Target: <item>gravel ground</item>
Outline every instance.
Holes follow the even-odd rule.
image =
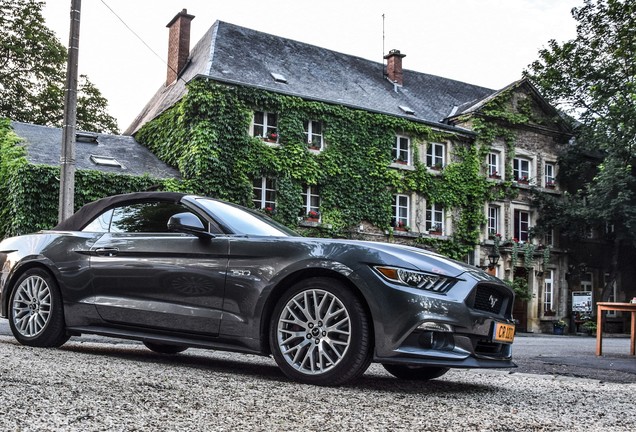
[[[361,379],[346,387],[326,388],[297,384],[286,379],[269,358],[191,349],[177,356],[158,356],[136,343],[109,344],[72,340],[60,349],[37,349],[21,346],[11,336],[0,336],[0,431],[138,431],[157,430],[324,431],[360,430],[369,431],[403,430],[440,431],[629,431],[636,425],[636,385],[604,382],[597,380],[481,370],[453,370],[440,379],[424,383],[409,383],[392,378],[379,365],[373,365]]]

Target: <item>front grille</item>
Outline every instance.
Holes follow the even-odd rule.
[[[476,287],[473,306],[474,309],[496,314],[501,314],[508,301],[507,302],[509,296],[506,293],[495,287],[487,285],[480,285]]]

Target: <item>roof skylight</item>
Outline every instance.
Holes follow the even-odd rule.
[[[399,108],[405,113],[410,115],[414,115],[415,113],[415,111],[411,108],[407,106],[403,105],[399,105]]]
[[[273,72],[271,72],[271,76],[273,77],[276,82],[285,83],[287,83],[287,80],[285,76],[281,74]]]
[[[92,155],[90,157],[91,161],[97,165],[123,168],[123,165],[118,161],[114,158],[106,156],[102,156]]]

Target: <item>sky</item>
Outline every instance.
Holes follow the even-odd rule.
[[[575,38],[576,21],[571,16],[571,8],[583,5],[582,0],[259,0],[83,0],[81,7],[79,55],[79,73],[87,75],[109,101],[108,112],[117,119],[121,131],[125,130],[166,79],[168,40],[167,23],[182,9],[195,16],[191,29],[191,49],[215,21],[219,20],[382,63],[382,54],[397,48],[406,56],[402,62],[405,69],[441,76],[497,90],[521,78],[522,71],[538,57],[538,52],[552,39],[561,42]],[[47,0],[43,12],[47,26],[54,31],[63,45],[68,46],[71,0]]]

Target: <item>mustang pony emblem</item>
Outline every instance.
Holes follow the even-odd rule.
[[[494,309],[495,306],[499,299],[490,295],[489,297],[489,301],[492,309]]]

